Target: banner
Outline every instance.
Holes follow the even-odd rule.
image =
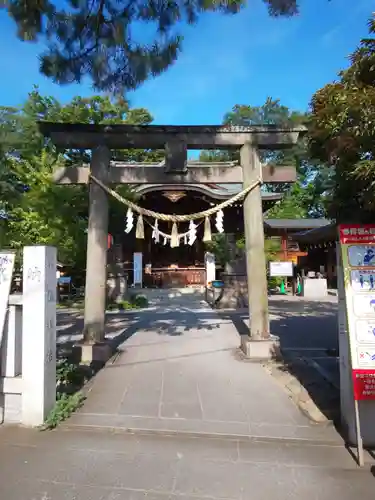
[[[142,287],[143,277],[143,271],[142,267],[143,265],[142,260],[143,262],[143,256],[142,252],[135,252],[133,255],[133,284],[134,286],[139,285]]]

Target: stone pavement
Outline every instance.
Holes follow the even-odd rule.
[[[178,436],[144,435],[112,432],[58,430],[50,432],[44,432],[2,427],[0,431],[0,500],[239,500],[288,500],[299,499],[316,500],[351,499],[374,500],[375,479],[369,461],[363,470],[359,470],[346,450],[340,446],[255,440],[195,438]]]
[[[124,330],[118,355],[97,376],[89,387],[88,398],[82,411],[73,416],[66,425],[52,431],[29,430],[17,427],[0,427],[0,500],[271,500],[305,499],[312,500],[352,499],[373,500],[375,485],[375,460],[366,454],[366,467],[359,469],[331,426],[312,426],[288,398],[284,390],[261,365],[243,361],[238,355],[239,336],[228,314],[220,315],[205,307],[199,294],[183,297],[177,295],[166,298],[153,297],[150,310],[127,315],[110,316],[111,336],[119,336],[116,326]],[[69,341],[68,329],[61,328],[59,339]]]
[[[290,400],[284,388],[273,379],[261,364],[246,362],[239,354],[240,337],[230,317],[217,313],[206,306],[200,293],[166,296],[164,291],[160,297],[155,296],[151,302],[151,307],[138,315],[138,321],[132,324],[124,334],[127,338],[119,347],[118,353],[96,377],[88,388],[87,399],[82,409],[70,418],[65,425],[70,428],[108,428],[137,431],[188,433],[196,435],[245,436],[293,439],[339,443],[340,439],[332,426],[314,426]]]

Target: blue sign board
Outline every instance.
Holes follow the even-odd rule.
[[[63,276],[59,278],[58,279],[58,283],[61,284],[70,284],[72,279],[72,278],[67,276]]]

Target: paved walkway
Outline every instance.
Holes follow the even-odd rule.
[[[110,432],[57,429],[52,432],[29,431],[24,429],[11,429],[3,427],[0,431],[0,500],[271,500],[351,500],[359,498],[363,500],[373,500],[375,480],[371,472],[371,463],[367,462],[365,470],[359,470],[350,456],[342,446],[312,445],[299,442],[293,444],[282,442],[256,440],[192,438],[177,436],[146,435]]]
[[[89,390],[85,406],[66,423],[68,427],[106,428],[232,436],[249,436],[302,439],[316,441],[339,442],[339,438],[333,428],[313,425],[296,407],[289,399],[284,389],[266,371],[261,364],[244,361],[239,354],[240,337],[231,319],[208,308],[199,293],[182,295],[177,292],[168,297],[164,293],[159,296],[155,295],[150,304],[150,309],[139,314],[124,334],[129,337],[119,346],[118,354],[95,378]]]
[[[359,470],[331,427],[311,426],[287,397],[283,389],[260,365],[242,361],[237,355],[239,335],[226,315],[220,316],[206,307],[199,296],[182,297],[177,295],[167,298],[153,298],[150,310],[129,315],[112,315],[109,321],[111,336],[117,336],[116,325],[124,328],[128,339],[121,345],[118,356],[93,380],[84,409],[69,420],[68,425],[49,432],[5,426],[0,427],[0,500],[249,500],[352,499],[373,500],[375,480],[374,460],[366,455],[366,468]],[[69,341],[68,328],[61,324],[61,342],[64,334]],[[136,433],[122,432],[127,428],[138,429]],[[206,434],[216,434],[215,439]]]

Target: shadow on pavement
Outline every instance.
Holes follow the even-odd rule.
[[[338,369],[335,356],[338,350],[337,327],[337,304],[333,301],[320,302],[277,297],[269,299],[271,328],[271,332],[279,337],[283,361],[279,369],[286,371],[293,375],[306,390],[316,405],[327,418],[338,424],[339,396],[338,392],[308,361],[314,360],[327,365],[331,362],[332,377],[337,377]],[[150,308],[139,311],[112,314],[108,314],[106,320],[106,334],[115,355],[121,356],[129,346],[128,341],[139,331],[157,333],[160,337],[160,343],[165,342],[165,336],[180,337],[194,330],[215,334],[223,323],[232,323],[240,336],[248,334],[248,313],[241,311],[223,311],[202,307],[201,293],[186,300],[181,296],[158,298],[156,292],[150,301]],[[58,342],[60,354],[77,363],[74,346],[80,340],[83,321],[81,312],[66,313],[61,311],[58,316],[59,329]],[[91,367],[91,376],[95,374],[100,367]]]
[[[309,301],[292,297],[288,298],[277,297],[269,299],[271,333],[279,337],[282,359],[278,369],[290,373],[308,393],[311,399],[327,419],[333,422],[338,429],[339,423],[340,402],[339,395],[339,384],[337,303],[333,301]],[[232,321],[240,335],[248,336],[248,312],[234,312],[221,314],[221,318],[227,314]]]

